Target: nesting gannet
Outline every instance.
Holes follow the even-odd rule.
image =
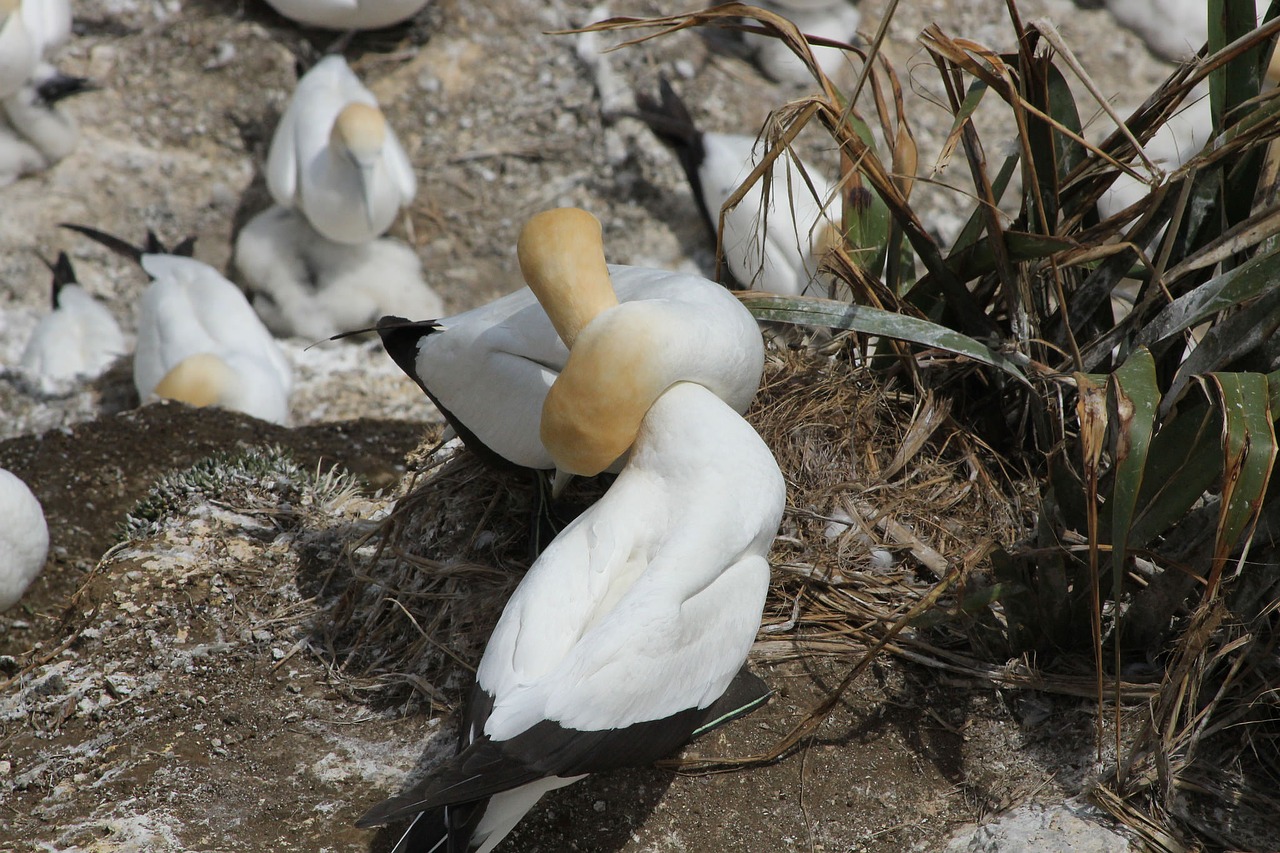
[[[631,302],[604,310],[580,331],[548,401],[542,432],[558,466],[581,473],[599,472],[617,453],[618,442],[635,438],[627,463],[606,494],[560,533],[524,577],[498,621],[482,658],[460,734],[459,751],[408,791],[372,808],[357,824],[370,827],[417,815],[395,850],[491,851],[543,794],[595,772],[649,763],[676,750],[718,715],[750,710],[766,697],[758,690],[744,699],[727,696],[758,631],[769,580],[768,550],[778,528],[785,500],[785,482],[768,448],[750,426],[714,392],[686,378],[687,365],[719,358],[695,316],[673,303]]]
[[[145,251],[91,228],[67,226],[135,259],[153,279],[138,304],[137,345],[134,360],[134,381],[143,403],[164,397],[197,406],[216,405],[280,424],[287,422],[289,397],[292,389],[292,369],[281,349],[248,303],[241,291],[208,265],[189,257],[190,242],[170,253],[154,243]]]
[[[40,503],[25,483],[9,471],[0,468],[0,519],[5,520],[0,526],[0,613],[15,605],[43,567],[47,556],[49,540],[47,524]]]
[[[802,34],[848,43],[854,38],[861,18],[860,10],[848,0],[758,0],[753,5],[772,11],[793,22]],[[774,80],[813,84],[814,78],[801,60],[779,39],[747,32],[745,37],[754,54],[755,61],[768,76]],[[849,67],[849,60],[841,50],[810,45],[816,60],[828,78],[838,80]]]
[[[322,236],[297,212],[274,205],[251,219],[236,237],[235,262],[253,296],[253,306],[274,334],[319,340],[348,329],[371,326],[382,315],[394,313],[420,317],[439,317],[443,307],[440,297],[423,281],[420,259],[409,246],[388,237],[357,244],[337,243]]]
[[[528,223],[520,236],[518,250],[522,271],[529,286],[480,307],[449,318],[413,323],[398,317],[383,318],[378,327],[388,354],[429,396],[466,444],[489,461],[545,470],[555,466],[537,434],[545,396],[569,355],[561,337],[569,339],[598,312],[620,301],[662,304],[701,323],[697,333],[719,356],[702,364],[699,381],[719,394],[737,412],[745,411],[759,384],[764,356],[759,326],[740,302],[720,285],[694,275],[639,267],[606,265],[599,222],[586,211],[567,209],[539,214]],[[563,314],[554,323],[535,295],[563,282],[573,282],[556,309]],[[554,304],[557,297],[544,295],[543,303]],[[563,252],[565,244],[575,247],[572,253]]]
[[[75,149],[79,136],[75,121],[56,106],[62,99],[94,88],[85,79],[63,75],[50,65],[42,62],[37,68],[34,76],[14,93],[0,100],[0,187],[21,176],[41,171],[68,156]]]
[[[274,9],[284,16],[308,26],[338,30],[361,30],[382,28],[407,20],[428,4],[429,0],[266,0]]]
[[[313,227],[326,238],[340,243],[364,243],[376,238],[389,228],[401,207],[410,203],[416,192],[416,176],[404,151],[371,92],[365,88],[340,55],[326,56],[301,78],[272,138],[267,164],[267,184],[277,205],[301,210]]]
[[[799,170],[789,164],[787,158],[780,155],[773,163],[768,208],[762,212],[763,180],[756,182],[724,219],[723,248],[728,269],[742,286],[783,295],[825,295],[825,286],[814,280],[823,251],[839,239],[839,205],[835,185],[810,164],[802,164],[818,196],[811,192]],[[713,236],[718,232],[720,209],[747,176],[763,153],[763,144],[749,136],[698,131],[683,103],[664,79],[661,83],[661,103],[642,93],[637,93],[638,115],[658,137],[674,150]],[[824,212],[823,205],[832,205],[830,212]]]
[[[111,311],[81,287],[77,281],[71,262],[65,253],[60,253],[55,264],[49,265],[53,273],[52,286],[53,311],[42,319],[35,328],[21,357],[21,368],[31,377],[58,383],[84,378],[96,378],[116,359],[126,352],[125,340]]]

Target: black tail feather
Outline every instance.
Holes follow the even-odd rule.
[[[150,254],[161,255],[167,254],[188,257],[193,257],[196,238],[193,234],[184,239],[172,250],[167,249],[152,230],[148,229],[144,246],[140,247],[131,244],[120,238],[97,229],[72,223],[60,223],[60,227],[82,234],[140,265],[142,256]]]
[[[41,259],[53,274],[51,287],[52,305],[55,310],[58,306],[58,299],[61,289],[65,286],[71,284],[78,284],[74,268],[66,252],[60,251],[56,261],[52,263],[43,258]]]
[[[41,81],[36,87],[37,96],[43,103],[51,105],[67,97],[97,89],[88,78],[74,77],[57,72],[52,76]]]

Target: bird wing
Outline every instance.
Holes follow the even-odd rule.
[[[276,203],[287,208],[293,207],[296,196],[299,169],[297,145],[297,111],[292,100],[277,124],[269,151],[266,167],[266,178],[269,190]]]
[[[408,205],[417,193],[417,180],[412,164],[393,130],[388,127],[388,135],[383,150],[383,155],[388,174],[398,192],[402,206]]]

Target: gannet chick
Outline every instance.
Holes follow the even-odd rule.
[[[69,155],[78,143],[78,129],[73,119],[58,108],[57,104],[64,98],[93,89],[86,79],[63,75],[52,66],[42,63],[37,69],[35,76],[14,93],[0,100],[0,160],[0,186],[4,186],[19,177],[44,170]]]
[[[847,0],[758,0],[753,5],[772,11],[793,22],[803,34],[848,43],[854,39],[861,19],[860,10]],[[772,80],[814,84],[814,78],[805,65],[781,40],[752,33],[744,33],[748,45],[752,47],[756,63]],[[816,60],[827,77],[835,81],[846,74],[849,67],[849,58],[839,49],[811,45]]]
[[[439,296],[423,281],[420,260],[413,250],[395,239],[383,238],[357,244],[339,243],[324,238],[296,211],[273,206],[254,217],[239,233],[235,247],[235,262],[253,296],[253,307],[276,335],[322,340],[344,330],[372,326],[381,315],[395,313],[421,317],[438,317],[444,308]]]
[[[407,20],[426,6],[429,0],[266,0],[281,15],[308,26],[337,30],[362,30],[382,28]]]
[[[156,244],[144,251],[92,228],[67,226],[135,259],[153,279],[138,304],[137,345],[134,360],[134,383],[144,404],[160,398],[177,400],[198,407],[215,405],[283,425],[287,421],[293,378],[288,360],[238,288],[211,267],[176,249],[171,253]],[[183,244],[189,254],[190,242]]]
[[[649,763],[676,750],[719,715],[747,712],[767,698],[765,690],[730,691],[757,634],[769,581],[768,553],[785,503],[785,482],[770,452],[755,431],[713,391],[683,376],[690,359],[714,362],[721,354],[688,332],[698,319],[679,305],[632,302],[605,309],[577,333],[568,362],[557,381],[543,417],[543,436],[558,466],[576,468],[581,438],[605,437],[589,467],[606,466],[620,422],[635,436],[627,463],[604,496],[563,530],[525,575],[498,621],[482,658],[459,736],[458,753],[406,792],[372,808],[356,825],[372,826],[416,816],[395,850],[491,851],[546,792],[596,772]],[[598,412],[595,397],[608,397],[621,408]]]
[[[364,87],[341,56],[326,56],[299,80],[296,90],[275,131],[267,160],[267,183],[274,200],[280,207],[300,209],[314,228],[327,239],[342,243],[365,243],[379,236],[391,226],[400,208],[409,204],[416,193],[416,175],[393,130],[389,126],[372,93]]]
[[[44,567],[48,550],[49,538],[47,525],[41,505],[28,486],[14,474],[4,469],[0,469],[0,519],[4,520],[0,527],[0,612],[7,610],[17,603],[27,588]]]
[[[24,372],[46,385],[96,378],[120,356],[127,352],[123,335],[114,317],[108,309],[79,285],[69,258],[64,252],[59,254],[56,263],[51,265],[53,310],[38,323],[19,361]]]
[[[773,163],[768,210],[762,212],[763,180],[756,182],[733,209],[724,215],[723,250],[728,269],[741,286],[782,295],[826,295],[826,286],[815,279],[822,254],[840,239],[838,199],[835,184],[810,164],[802,164],[819,198],[815,198],[798,169],[790,165],[787,158],[781,155]],[[639,91],[637,95],[638,115],[658,138],[674,150],[714,240],[717,233],[720,210],[763,155],[763,144],[749,136],[698,131],[686,107],[664,79],[661,84],[661,103]],[[826,204],[833,206],[830,212],[823,212]]]
[[[719,355],[699,365],[699,381],[720,395],[735,411],[745,412],[759,384],[765,357],[758,323],[734,296],[719,285],[695,275],[639,267],[606,265],[599,221],[584,210],[562,209],[538,213],[524,228],[517,244],[521,268],[528,286],[488,304],[452,317],[412,323],[399,317],[383,317],[378,329],[389,356],[424,390],[471,450],[494,464],[549,470],[555,466],[539,435],[543,401],[569,355],[561,337],[569,340],[600,311],[620,303],[643,302],[666,306],[697,324],[690,332]]]
[[[32,35],[24,19],[20,0],[0,0],[0,99],[16,92],[27,82],[42,57],[40,46]]]

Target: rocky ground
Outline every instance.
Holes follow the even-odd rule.
[[[429,759],[450,718],[425,713],[421,701],[377,702],[343,688],[315,637],[326,612],[322,581],[389,507],[406,457],[436,419],[428,404],[373,343],[287,347],[301,378],[289,430],[234,415],[163,406],[134,410],[125,366],[93,386],[41,394],[11,368],[45,305],[48,277],[39,259],[67,249],[88,288],[106,299],[128,332],[145,277],[116,257],[55,225],[72,220],[136,238],[149,226],[168,239],[197,234],[197,256],[225,270],[237,227],[267,202],[258,170],[296,71],[331,43],[332,34],[299,31],[259,2],[228,0],[85,0],[76,4],[77,35],[58,63],[101,87],[68,103],[84,134],[77,152],[50,171],[0,189],[0,449],[0,464],[30,481],[49,515],[53,546],[45,573],[20,607],[0,618],[0,847],[21,850],[379,850],[391,839],[352,828],[354,818]],[[347,56],[381,100],[419,172],[419,200],[392,233],[412,243],[449,309],[467,308],[519,286],[514,237],[527,215],[553,205],[582,205],[601,216],[611,261],[712,271],[711,243],[668,152],[635,119],[603,116],[598,80],[571,37],[543,34],[607,15],[582,3],[500,0],[481,4],[437,0],[408,26],[356,38]],[[1089,771],[1090,729],[1085,706],[997,692],[887,660],[860,680],[812,745],[781,762],[739,774],[686,777],[649,769],[592,779],[547,798],[507,850],[940,850],[957,826],[1024,803],[1059,805],[1078,792]],[[672,78],[708,129],[754,132],[769,111],[805,89],[764,80],[731,37],[687,32],[610,54],[611,68],[627,86],[653,86],[660,74]],[[909,86],[923,170],[932,163],[950,124],[935,100],[936,75],[914,41],[926,23],[1007,50],[1010,32],[992,0],[903,3],[889,32],[887,53]],[[1126,105],[1138,101],[1168,69],[1104,14],[1058,0],[1020,3],[1025,17],[1051,14],[1104,90]],[[767,710],[711,736],[691,751],[744,755],[767,747],[841,679],[847,662],[803,660],[760,664],[778,694]],[[119,538],[124,516],[164,473],[188,468],[214,451],[284,447],[298,467],[273,462],[244,483],[196,489],[157,524]],[[968,203],[934,190],[928,226],[945,234]],[[609,14],[677,12],[671,2],[615,3]],[[861,30],[872,33],[886,4],[867,1]],[[335,464],[357,480],[316,479]]]

